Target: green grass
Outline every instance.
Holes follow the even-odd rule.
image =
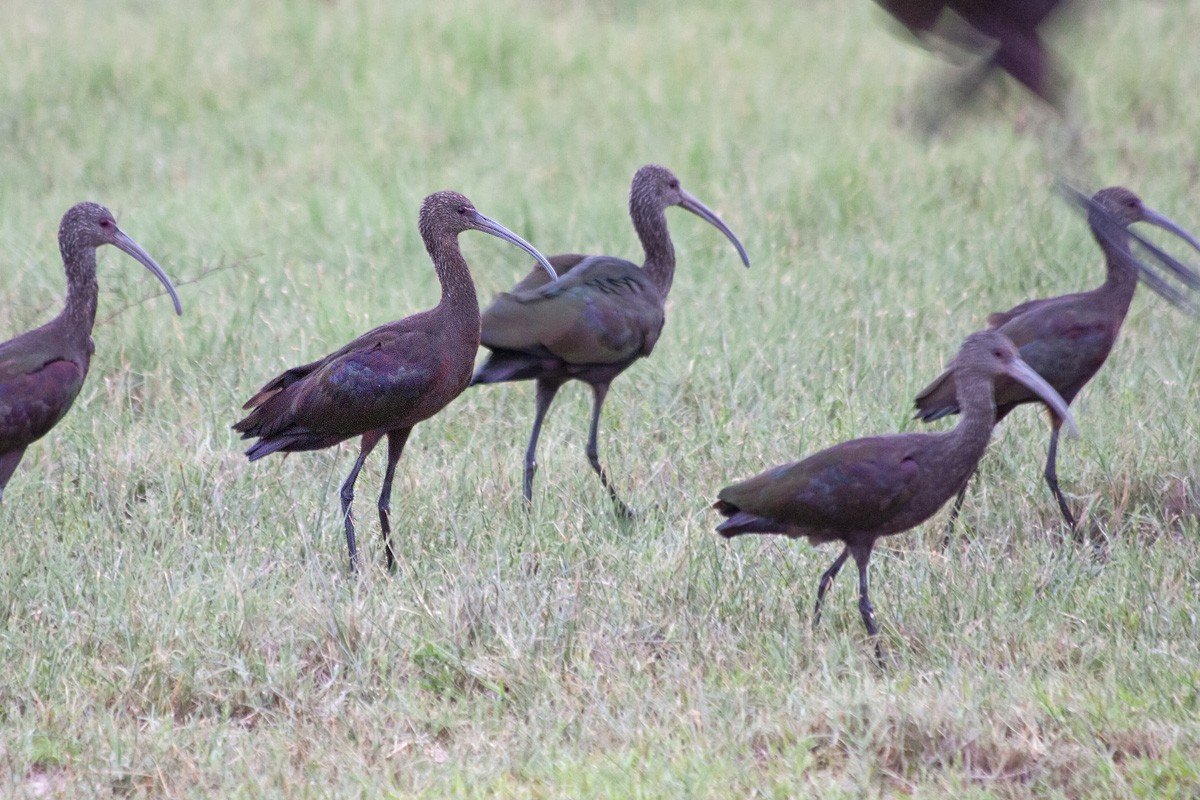
[[[0,794],[17,796],[314,797],[1194,797],[1200,793],[1200,483],[1196,323],[1141,292],[1109,363],[1074,405],[1084,436],[1059,454],[1062,483],[1106,552],[1061,546],[1057,510],[1041,481],[1047,426],[1030,408],[998,430],[950,551],[937,549],[945,516],[880,545],[872,586],[891,666],[875,667],[847,575],[833,589],[820,630],[809,629],[816,579],[837,552],[778,539],[720,541],[708,503],[724,484],[853,436],[907,429],[911,398],[993,309],[1099,283],[1101,257],[1082,223],[1051,191],[1053,120],[1012,86],[988,94],[998,111],[960,120],[950,137],[928,144],[904,120],[938,71],[932,60],[890,33],[872,3],[465,2],[105,3],[10,1],[0,33],[0,339],[50,318],[65,292],[54,237],[61,212],[82,198],[104,202],[180,284],[185,316],[177,320],[162,297],[154,280],[121,253],[103,251],[97,351],[83,392],[67,419],[28,452],[0,507]],[[720,234],[678,210],[668,214],[681,261],[658,350],[615,382],[603,419],[602,456],[642,520],[620,527],[583,456],[589,396],[578,385],[563,392],[543,433],[533,513],[520,508],[520,466],[534,403],[528,384],[474,389],[416,431],[399,471],[393,504],[400,572],[384,575],[374,516],[382,455],[359,478],[360,539],[371,567],[357,582],[347,575],[336,496],[353,448],[247,464],[229,427],[252,391],[283,368],[317,357],[371,326],[432,306],[438,287],[414,226],[421,196],[453,187],[547,253],[578,250],[638,256],[625,205],[631,173],[650,160],[667,164],[741,235],[755,263],[747,273]],[[1184,3],[1103,3],[1075,23],[1062,45],[1078,79],[1077,113],[1097,184],[1125,184],[1193,230],[1200,229],[1197,8]],[[529,259],[487,237],[466,234],[461,240],[484,300],[525,273]]]

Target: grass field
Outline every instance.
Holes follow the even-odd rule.
[[[1109,363],[1073,405],[1084,436],[1061,450],[1059,478],[1103,551],[1062,545],[1058,511],[1041,478],[1048,427],[1035,409],[1018,411],[997,431],[952,548],[938,549],[945,513],[876,551],[872,589],[890,665],[879,670],[862,630],[850,573],[833,587],[819,631],[809,626],[816,579],[838,552],[772,537],[720,541],[709,505],[720,486],[850,437],[915,428],[910,400],[993,309],[1099,283],[1102,259],[1082,220],[1052,193],[1054,119],[1012,85],[989,91],[993,112],[962,118],[948,137],[931,143],[914,136],[907,112],[941,72],[935,62],[897,37],[871,2],[465,0],[460,3],[288,0],[283,3],[8,0],[0,35],[0,340],[51,318],[65,295],[55,236],[60,215],[79,199],[103,201],[180,285],[186,315],[177,319],[146,271],[109,247],[101,253],[96,353],[84,390],[66,420],[27,453],[0,506],[0,794],[21,797],[1200,797],[1200,347],[1200,325],[1141,291]],[[416,430],[399,469],[393,507],[400,572],[384,573],[374,513],[383,453],[362,473],[357,504],[366,574],[348,576],[336,496],[355,448],[246,463],[230,426],[245,398],[283,368],[318,357],[372,326],[434,305],[439,289],[415,227],[421,197],[451,187],[547,253],[582,250],[640,258],[625,204],[633,170],[647,161],[667,164],[742,237],[755,263],[747,272],[719,233],[682,211],[668,212],[680,262],[659,349],[615,382],[601,431],[601,454],[641,519],[619,526],[583,455],[590,395],[578,384],[563,392],[543,432],[533,513],[520,507],[521,460],[534,405],[529,384],[476,388]],[[1063,39],[1094,186],[1121,183],[1194,231],[1200,230],[1200,65],[1195,46],[1200,4],[1097,2]],[[483,301],[524,275],[529,259],[485,235],[461,237]]]

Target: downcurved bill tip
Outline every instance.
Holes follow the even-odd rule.
[[[138,261],[144,266],[163,284],[172,300],[176,314],[182,316],[182,307],[174,286],[165,272],[145,250],[127,235],[119,230],[111,243]]]
[[[1200,252],[1200,242],[1187,230],[1166,216],[1143,206],[1143,221],[1167,231],[1181,239],[1187,243],[1198,252]]]
[[[749,268],[751,263],[747,252],[738,238],[719,216],[691,194],[681,190],[682,199],[680,206],[703,219],[721,231],[735,247],[745,267]]]
[[[1066,402],[1057,391],[1023,360],[1018,358],[1008,365],[1007,374],[1037,394],[1050,410],[1064,423],[1069,438],[1079,438],[1079,430]]]
[[[558,275],[546,257],[530,244],[522,238],[508,229],[504,226],[479,212],[475,211],[474,225],[477,229],[507,241],[517,246],[532,256],[550,277],[552,281],[558,281]]]

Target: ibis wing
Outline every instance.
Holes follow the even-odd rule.
[[[1042,298],[1024,302],[1006,311],[1000,312],[994,312],[987,317],[987,323],[990,328],[995,329],[1002,327],[1017,317],[1029,311],[1034,310],[1051,302],[1057,298]]]
[[[298,394],[294,405],[297,423],[309,428],[339,433],[358,432],[384,427],[396,427],[403,422],[414,424],[441,409],[454,395],[439,400],[436,390],[448,376],[449,366],[441,342],[424,332],[381,330],[374,338],[360,337],[358,347],[349,351],[343,351],[328,359],[304,383],[306,391]]]
[[[526,352],[548,352],[570,364],[618,363],[649,354],[657,341],[663,322],[663,312],[657,290],[640,268],[624,260],[605,257],[591,257],[581,261],[560,280],[530,291],[502,293],[482,314],[482,343],[489,348]]]
[[[994,312],[986,318],[990,328],[1003,330],[1019,319],[1024,319],[1018,326],[1023,329],[1049,316],[1064,313],[1076,306],[1091,307],[1091,302],[1087,292],[1028,300],[1004,312]],[[1016,333],[1005,333],[1011,340]],[[1014,339],[1014,343],[1021,344]]]
[[[951,368],[946,370],[920,392],[915,399],[916,412],[914,417],[923,421],[929,422],[959,411],[957,396],[957,390],[954,370]]]
[[[1016,345],[1022,359],[1058,391],[1069,402],[1100,368],[1110,353],[1122,320],[1114,317],[1085,292],[1029,301],[1004,312],[989,315],[988,323]],[[958,411],[953,366],[921,392],[916,399],[917,417],[927,422]],[[1017,404],[1040,401],[1039,397],[1022,383],[1003,375],[995,378],[995,400],[1001,417]]]
[[[535,263],[530,272],[512,288],[511,293],[520,293],[535,290],[550,283],[549,277],[541,265]],[[560,278],[569,272],[585,259],[586,255],[570,253],[551,256],[548,260]]]
[[[268,398],[234,428],[247,437],[270,437],[301,433],[347,437],[382,428],[408,427],[437,412],[465,388],[469,375],[469,361],[458,370],[440,342],[427,332],[398,328],[394,324],[376,329],[322,360],[313,370]]]
[[[61,359],[63,354],[63,344],[49,324],[26,332],[0,344],[0,383],[19,378],[42,369],[46,365]]]
[[[720,492],[719,499],[743,512],[780,522],[806,533],[814,534],[865,531],[873,529],[903,510],[919,489],[920,468],[912,456],[913,445],[908,435],[865,438],[842,443],[800,461],[774,468],[746,481],[726,488]]]
[[[268,382],[242,406],[245,410],[261,405],[273,396],[327,365],[352,354],[371,347],[380,342],[393,338],[395,323],[377,327],[361,335],[336,351],[318,360],[286,370]]]
[[[1117,335],[1121,320],[1116,319],[1093,303],[1065,296],[1051,299],[1060,302],[1031,304],[1031,309],[1012,318],[998,329],[1018,347],[1021,358],[1057,390],[1069,402],[1083,385],[1100,369],[1109,354]],[[1000,376],[995,381],[995,395],[998,409],[1023,402],[1037,401],[1038,397],[1024,385],[1008,377]]]
[[[21,374],[0,376],[0,454],[22,448],[44,435],[66,414],[81,388],[86,373],[76,362],[56,359]],[[10,360],[3,363],[7,369],[15,362]]]

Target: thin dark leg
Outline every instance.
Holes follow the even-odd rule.
[[[536,448],[544,418],[557,392],[562,385],[562,381],[552,381],[539,378],[536,382],[536,410],[534,423],[525,457],[523,495],[528,504],[532,504],[532,490],[533,478],[537,468],[536,457]]]
[[[388,571],[393,572],[395,568],[395,560],[393,551],[390,541],[390,498],[395,470],[412,428],[388,431],[388,449],[386,470],[378,503],[379,515]]]
[[[592,385],[594,404],[586,453],[590,463],[602,482],[616,508],[617,515],[625,519],[630,519],[635,516],[634,512],[619,498],[608,476],[599,461],[597,438],[598,438],[598,426],[602,407],[609,388],[608,383]]]
[[[1057,445],[1060,431],[1061,421],[1056,418],[1053,422],[1047,462],[1044,476],[1047,483],[1055,497],[1066,522],[1070,528],[1075,529],[1076,521],[1069,508],[1066,501],[1059,488],[1056,472]]]
[[[822,575],[820,579],[812,624],[814,629],[819,625],[824,597],[829,587],[840,571],[850,554],[849,548],[847,546],[833,563]]]
[[[943,550],[949,548],[954,527],[964,501],[971,479],[975,473],[973,470],[964,481],[957,495],[951,510],[945,533],[943,538],[942,545]]]
[[[878,635],[878,628],[874,620],[873,607],[869,598],[868,567],[872,545],[853,547],[851,551],[859,571],[859,607],[861,615],[869,635],[874,641],[876,657],[882,664],[883,659],[882,650]]]
[[[357,548],[351,507],[354,496],[354,488],[357,478],[366,458],[376,445],[382,436],[382,431],[370,431],[362,436],[360,453],[349,475],[340,490],[341,505],[349,554],[350,568],[352,573],[357,571]]]
[[[0,457],[0,502],[2,502],[4,489],[19,463],[26,448],[22,447],[20,449],[8,452]]]

